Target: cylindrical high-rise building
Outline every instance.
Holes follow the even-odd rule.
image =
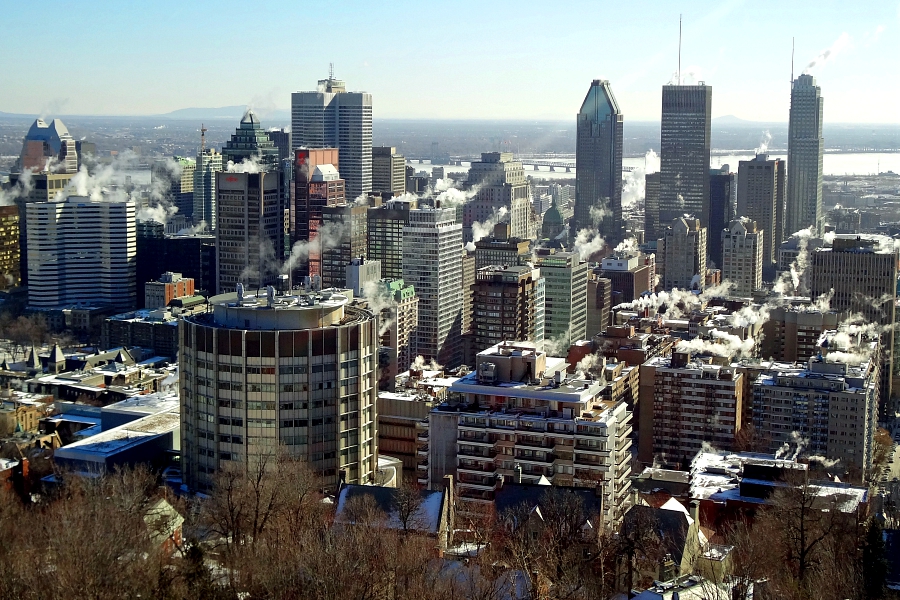
[[[232,293],[211,298],[209,312],[184,318],[180,328],[180,353],[182,401],[182,465],[184,481],[191,489],[203,491],[211,488],[216,471],[230,463],[247,463],[266,455],[275,455],[282,446],[293,456],[304,458],[329,486],[336,486],[341,478],[348,483],[367,483],[377,467],[375,368],[378,343],[375,314],[340,291],[276,293],[270,289],[268,295]]]

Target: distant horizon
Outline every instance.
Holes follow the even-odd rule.
[[[218,107],[189,107],[159,114],[80,114],[76,113],[51,115],[38,113],[12,113],[0,110],[0,118],[55,119],[77,118],[144,119],[166,119],[174,121],[189,121],[197,119],[209,119],[215,121],[225,121],[235,119],[240,119],[240,115],[234,116],[212,116],[182,117],[172,116],[175,112],[195,110],[200,111],[208,110],[212,111],[225,110],[239,105]],[[571,119],[547,117],[485,118],[433,117],[373,117],[373,122],[380,121],[443,122],[524,122],[575,123],[576,114]],[[867,121],[825,121],[824,127],[853,125],[857,126],[879,126],[900,127],[900,123]],[[751,125],[788,125],[788,121],[763,121],[751,120],[730,114],[713,117],[712,123],[723,119],[737,121]],[[256,111],[262,122],[273,112],[283,112],[290,113],[290,109],[274,109],[276,110]],[[624,122],[638,124],[659,124],[659,120],[637,119],[628,119],[626,114]]]

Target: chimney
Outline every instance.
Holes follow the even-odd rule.
[[[690,515],[692,519],[696,522],[699,528],[699,500],[692,500],[690,503]]]

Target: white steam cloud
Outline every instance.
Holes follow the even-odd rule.
[[[834,59],[838,54],[849,46],[851,42],[851,36],[844,31],[831,46],[824,50],[809,63],[802,72],[807,75],[812,69],[822,67],[828,62]]]
[[[495,225],[506,220],[509,214],[509,210],[505,206],[501,206],[499,209],[495,209],[489,217],[484,222],[472,222],[472,229],[473,241],[476,242],[492,234]]]

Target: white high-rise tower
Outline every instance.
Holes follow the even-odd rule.
[[[806,227],[814,226],[821,233],[823,216],[822,199],[823,164],[824,141],[822,133],[823,121],[823,100],[820,89],[811,75],[803,74],[792,82],[790,113],[787,168],[787,190],[784,233],[786,237]]]
[[[292,150],[300,147],[317,148],[339,148],[340,175],[345,181],[347,198],[353,199],[372,190],[372,95],[365,92],[347,92],[345,82],[335,79],[330,75],[328,79],[320,80],[316,91],[292,93]]]

